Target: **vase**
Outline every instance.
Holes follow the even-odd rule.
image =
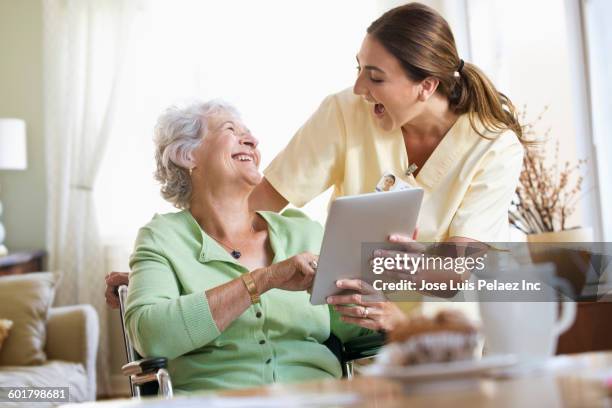
[[[577,228],[568,230],[548,232],[527,235],[527,239],[530,257],[533,263],[551,262],[555,264],[557,276],[566,279],[571,285],[575,294],[581,293],[586,281],[586,276],[588,272],[592,254],[590,244],[593,240],[593,231],[591,227],[585,228]]]
[[[593,242],[593,231],[591,227],[585,227],[583,228],[577,228],[560,231],[545,232],[527,235],[527,242],[532,243],[555,243],[578,242]]]

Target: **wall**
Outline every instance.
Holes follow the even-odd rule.
[[[0,171],[0,198],[4,207],[2,221],[7,231],[6,246],[12,251],[24,249],[45,248],[46,191],[45,182],[45,154],[43,134],[42,86],[42,0],[1,0],[0,5],[0,117],[14,117],[24,119],[27,125],[27,144],[28,168],[24,171]]]

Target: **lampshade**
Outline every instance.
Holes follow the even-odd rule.
[[[26,126],[25,121],[19,119],[5,118],[0,118],[0,170],[24,170],[27,166],[26,143]]]

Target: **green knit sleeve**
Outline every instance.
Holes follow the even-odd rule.
[[[126,326],[135,348],[144,357],[165,357],[172,359],[206,345],[221,334],[213,319],[205,293],[195,293],[181,296],[176,275],[162,248],[156,244],[153,231],[144,226],[139,232],[130,262],[131,269],[126,312]]]

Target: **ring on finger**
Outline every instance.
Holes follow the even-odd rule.
[[[368,307],[364,307],[363,310],[363,318],[366,319],[368,318],[369,311]]]

